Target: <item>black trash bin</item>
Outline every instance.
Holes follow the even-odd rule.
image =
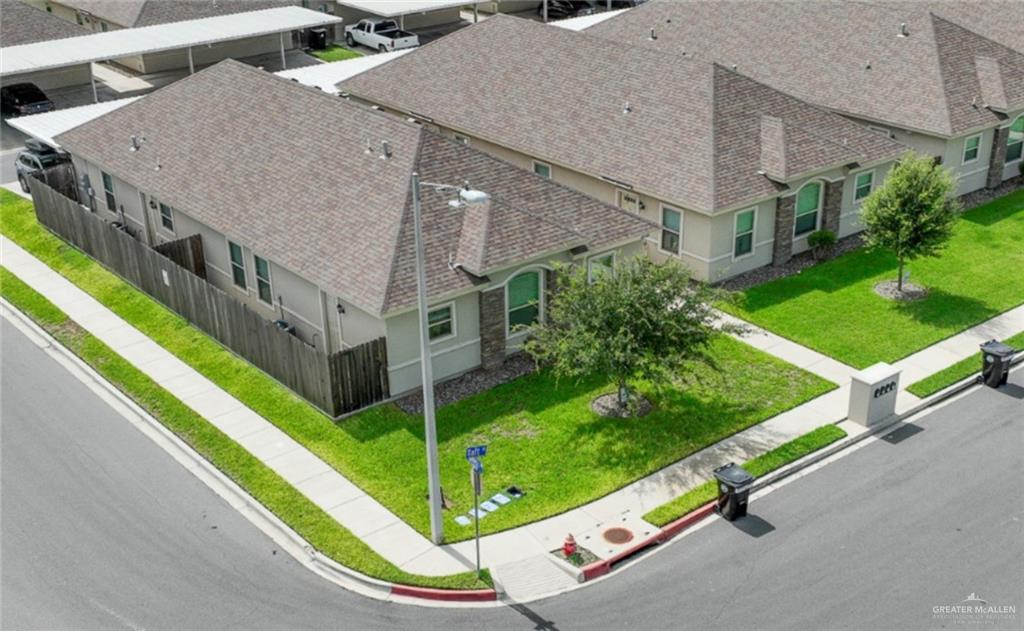
[[[980,345],[983,357],[982,370],[982,379],[985,384],[991,387],[996,388],[1007,383],[1011,361],[1017,350],[994,339]]]
[[[751,486],[755,478],[743,468],[733,463],[714,469],[714,475],[718,482],[718,497],[716,510],[725,520],[732,521],[747,515],[747,506]]]
[[[324,50],[328,47],[327,40],[327,30],[323,28],[314,28],[309,31],[308,45],[311,49],[318,50]]]

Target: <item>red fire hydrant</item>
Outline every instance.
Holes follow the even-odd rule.
[[[577,546],[576,542],[574,538],[571,534],[568,534],[563,544],[563,553],[566,558],[570,557],[577,552]]]

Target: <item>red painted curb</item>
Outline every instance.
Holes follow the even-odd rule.
[[[662,542],[667,541],[695,523],[705,518],[714,512],[716,501],[713,501],[700,507],[678,519],[668,524],[662,528]]]
[[[650,546],[660,544],[672,538],[689,527],[713,513],[716,503],[713,501],[668,524],[656,534],[646,539],[610,558],[595,562],[582,568],[583,580],[588,581],[610,573],[614,564]]]
[[[391,595],[403,596],[440,601],[465,602],[497,601],[497,593],[494,589],[472,590],[453,590],[430,588],[396,584],[391,586]]]

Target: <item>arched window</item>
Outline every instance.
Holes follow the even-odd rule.
[[[1005,162],[1011,162],[1022,159],[1022,150],[1024,150],[1024,115],[1020,115],[1010,126],[1007,141],[1007,148]]]
[[[542,305],[542,278],[540,270],[532,270],[520,273],[508,281],[506,290],[507,326],[507,332],[510,336],[540,321]]]
[[[796,196],[795,221],[794,236],[799,236],[818,230],[822,199],[822,182],[809,182],[800,189]]]

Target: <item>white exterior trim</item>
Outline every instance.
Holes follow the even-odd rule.
[[[436,311],[444,308],[448,308],[450,313],[451,329],[451,333],[437,338],[428,340],[431,345],[455,338],[457,335],[457,327],[456,304],[455,299],[447,302],[432,306],[428,306],[427,312],[428,318],[428,337],[429,335],[429,315],[432,311]]]
[[[270,260],[253,252],[253,264],[254,278],[256,290],[256,296],[257,300],[271,307],[275,307],[273,284]],[[271,294],[269,303],[263,300],[259,293],[259,286],[260,278],[258,268],[256,261],[257,257],[262,260],[267,264],[267,276],[266,281]]]
[[[732,228],[732,236],[731,261],[742,260],[751,257],[756,253],[757,247],[756,237],[757,231],[758,205],[752,207],[736,211],[733,214]],[[751,250],[747,253],[736,257],[736,239],[738,235],[736,230],[739,214],[753,211],[753,219],[751,233]]]
[[[618,257],[615,249],[608,250],[586,257],[587,277],[588,282],[593,282],[592,269],[592,263],[594,259],[604,258],[610,255],[612,258],[612,267],[614,268]]]
[[[802,189],[813,183],[818,183],[819,189],[819,196],[816,213],[816,219],[815,228],[801,235],[796,235],[796,225],[798,216],[797,209],[797,200],[794,200],[794,216],[792,230],[794,240],[806,238],[810,234],[821,229],[821,225],[823,212],[823,206],[825,191],[825,186],[822,185],[824,179],[814,179],[806,182],[793,194],[797,196]]]
[[[974,163],[981,159],[982,133],[971,135],[964,138],[964,142],[961,154],[961,166]],[[968,147],[968,142],[974,139],[978,139],[978,144],[976,148],[976,155],[973,159],[969,160],[965,158]]]
[[[544,321],[546,305],[545,295],[546,291],[546,276],[545,271],[551,271],[550,267],[539,264],[533,264],[517,270],[508,276],[502,284],[504,297],[505,340],[520,338],[529,333],[532,327],[528,327],[515,332],[511,332],[511,325],[509,317],[509,305],[508,286],[511,280],[525,273],[538,272],[538,321]]]
[[[553,167],[551,164],[537,160],[531,160],[531,171],[536,175],[548,180],[554,180],[554,174]],[[537,172],[537,167],[539,166],[546,167],[549,175],[545,176]]]
[[[673,256],[679,257],[683,250],[684,225],[685,221],[685,212],[680,208],[667,204],[663,202],[659,202],[658,233],[658,248],[660,252]],[[678,251],[673,252],[662,248],[662,238],[663,234],[667,229],[664,224],[664,214],[666,209],[675,212],[679,215],[679,229],[677,233],[679,244]]]
[[[857,178],[862,175],[869,173],[871,174],[871,183],[868,195],[875,191],[876,177],[876,169],[872,168],[850,173],[853,178],[852,195],[852,205],[859,206],[866,198],[857,199]]]

